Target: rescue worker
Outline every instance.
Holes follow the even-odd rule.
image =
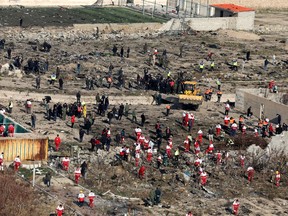
[[[213,71],[214,71],[215,64],[216,63],[212,60],[210,64],[210,70]]]
[[[204,62],[202,60],[199,65],[200,72],[202,73],[204,69]]]
[[[64,208],[61,203],[56,209],[57,216],[62,216],[64,212]]]
[[[17,156],[14,160],[14,170],[17,172],[18,171],[20,166],[21,166],[21,161],[19,156]]]
[[[62,161],[62,165],[64,170],[67,171],[68,171],[69,167],[70,159],[66,156],[65,156]]]
[[[201,186],[205,186],[207,182],[207,174],[204,170],[200,175],[200,182]]]
[[[140,159],[140,153],[136,152],[135,155],[135,166],[138,167]]]
[[[197,157],[195,161],[194,162],[194,166],[196,167],[200,167],[201,163],[202,165],[202,160],[199,158],[201,157]]]
[[[10,137],[14,137],[14,128],[13,124],[10,124],[8,127],[8,136]]]
[[[249,183],[251,183],[253,179],[254,175],[254,168],[252,167],[248,167],[247,170],[248,175],[248,179]]]
[[[134,131],[135,131],[136,139],[136,140],[140,140],[139,139],[142,133],[142,130],[138,127],[136,127]]]
[[[212,154],[214,150],[214,146],[213,143],[210,143],[208,147],[209,148],[207,148],[205,153],[208,154]]]
[[[147,162],[151,163],[152,162],[152,158],[153,154],[151,147],[149,147],[147,151]]]
[[[32,103],[30,99],[27,99],[26,102],[25,106],[26,108],[26,113],[31,114],[32,107]]]
[[[276,171],[275,182],[276,187],[279,187],[280,185],[280,177],[281,179],[280,172],[278,171]]]
[[[169,158],[171,157],[171,145],[170,147],[169,142],[166,146],[166,153]]]
[[[230,104],[227,102],[225,106],[225,111],[224,115],[227,116],[225,115],[229,115],[230,108]]]
[[[200,145],[197,139],[194,144],[194,150],[196,155],[198,155],[200,152]]]
[[[220,103],[222,95],[222,91],[218,90],[217,93],[217,102]]]
[[[89,207],[92,208],[93,208],[94,204],[95,193],[91,191],[90,192],[88,195],[89,203]]]
[[[78,184],[80,176],[81,176],[81,168],[79,167],[77,167],[74,173],[75,181],[76,184]]]
[[[200,145],[202,143],[203,133],[201,129],[199,129],[197,133],[198,135],[198,139]]]
[[[179,159],[180,151],[179,147],[178,147],[175,152],[174,154],[175,158],[175,161],[178,161]]]
[[[82,207],[84,205],[85,197],[85,193],[84,195],[83,191],[80,191],[79,195],[78,193],[78,201],[79,207]]]
[[[54,140],[55,146],[56,151],[58,151],[61,143],[61,137],[60,139],[59,135],[58,133]]]
[[[155,191],[155,195],[154,200],[155,205],[158,205],[161,201],[161,194],[162,194],[161,190],[157,187]]]
[[[229,117],[228,115],[225,115],[224,119],[224,123],[225,127],[228,127],[230,118]]]
[[[169,116],[170,110],[171,109],[170,105],[167,105],[166,108],[166,116]]]
[[[246,133],[246,131],[247,127],[243,124],[242,125],[242,135],[245,135]]]
[[[219,137],[221,132],[222,127],[221,126],[219,123],[216,125],[216,136]]]
[[[235,199],[232,206],[233,212],[234,215],[238,215],[240,204],[238,199]]]
[[[145,170],[146,170],[145,166],[142,165],[139,170],[138,173],[140,179],[143,179],[145,174]]]
[[[188,137],[188,135],[184,141],[184,144],[185,152],[189,152],[190,150],[190,143]]]
[[[232,62],[232,68],[234,71],[238,71],[238,63],[236,59],[235,58]]]
[[[216,164],[218,165],[222,163],[222,154],[219,149],[218,152],[216,154]]]
[[[233,136],[233,138],[236,134],[237,128],[237,124],[234,122],[231,126],[231,136]]]

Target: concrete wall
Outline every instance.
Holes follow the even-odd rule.
[[[256,91],[252,89],[238,89],[236,92],[236,100],[235,107],[238,109],[246,112],[249,106],[253,107],[252,108],[252,111],[255,116],[259,118],[260,116],[260,107],[262,103],[264,106],[264,115],[271,120],[276,119],[276,114],[280,114],[282,117],[282,122],[288,123],[288,114],[287,116],[288,110],[288,106],[283,104],[277,103],[275,102],[259,96],[252,94],[253,91],[257,93],[257,89]]]
[[[189,20],[188,24],[193,30],[200,31],[214,31],[220,29],[228,29],[229,27],[229,22],[228,18],[195,18],[190,20]]]
[[[244,12],[238,13],[237,20],[236,28],[240,30],[250,30],[254,29],[254,23],[255,15],[255,11],[250,11],[248,12]]]

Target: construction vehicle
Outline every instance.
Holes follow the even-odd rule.
[[[183,91],[181,94],[175,95],[163,95],[162,98],[163,102],[168,102],[180,105],[184,108],[197,110],[202,103],[203,101],[203,97],[200,93],[200,89],[198,88],[197,87],[197,82],[195,81],[186,81],[182,82],[183,87]]]

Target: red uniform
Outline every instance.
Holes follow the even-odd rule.
[[[78,199],[79,203],[84,203],[85,200],[85,196],[83,192],[80,192],[78,196]]]
[[[239,208],[240,206],[240,204],[236,199],[233,203],[233,213],[234,215],[238,215]]]
[[[56,149],[56,151],[58,151],[61,143],[61,139],[58,135],[54,140],[55,145]]]
[[[227,126],[229,125],[229,120],[231,119],[227,116],[225,116],[224,119],[224,125]]]
[[[75,181],[76,184],[78,184],[80,176],[81,176],[81,169],[79,168],[77,168],[74,173]]]
[[[70,160],[68,157],[64,157],[62,161],[62,165],[64,170],[67,171],[68,171]]]
[[[136,153],[135,156],[135,166],[138,167],[140,158],[140,154],[138,153]]]
[[[138,173],[140,178],[142,178],[140,179],[144,178],[146,168],[143,166],[141,166]]]
[[[94,206],[94,202],[95,194],[92,192],[91,191],[88,195],[89,202],[89,206],[92,208]]]
[[[62,216],[64,212],[64,207],[61,205],[60,205],[56,208],[57,216]]]
[[[219,124],[217,125],[216,126],[216,135],[217,137],[220,136],[221,130],[221,125]]]
[[[252,167],[248,167],[247,171],[248,175],[248,181],[251,182],[252,182],[254,174],[254,169]]]
[[[214,149],[214,145],[212,144],[213,143],[209,144],[208,149],[207,147],[206,153],[212,154]]]
[[[141,134],[139,137],[139,139],[137,138],[137,139],[142,146],[144,144],[145,138],[144,135]],[[148,141],[148,143],[150,142]],[[138,137],[138,136],[137,136]]]
[[[217,164],[220,164],[222,161],[222,156],[221,152],[217,152],[216,154]]]
[[[188,136],[184,142],[185,152],[189,152],[190,150],[190,144],[188,138]]]
[[[198,138],[200,145],[202,142],[203,134],[202,130],[199,130],[198,133]]]
[[[167,144],[166,149],[166,153],[170,159],[171,156],[171,148],[169,144]]]
[[[275,179],[275,183],[278,188],[280,185],[280,179],[281,177],[279,172],[277,175],[276,173]]]
[[[149,162],[153,161],[152,160],[153,153],[151,148],[150,147],[147,151],[147,161]]]
[[[199,154],[200,152],[200,146],[198,141],[195,141],[194,145],[195,153],[195,154]]]
[[[14,127],[11,123],[8,127],[8,133],[9,137],[13,137],[14,135]]]
[[[16,157],[14,160],[14,170],[17,171],[18,171],[19,168],[21,164],[21,161],[19,157]]]
[[[207,181],[207,176],[206,172],[202,172],[200,175],[200,179],[201,181],[200,182],[202,186],[206,185]]]

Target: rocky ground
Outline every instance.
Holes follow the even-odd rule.
[[[69,128],[70,120],[47,121],[44,117],[44,108],[41,104],[41,98],[46,95],[51,95],[53,104],[59,102],[74,102],[76,92],[80,89],[88,108],[88,112],[95,112],[96,108],[94,100],[96,93],[108,95],[112,101],[109,110],[123,102],[131,104],[130,109],[136,108],[138,120],[143,112],[148,120],[142,129],[145,136],[155,139],[154,124],[159,120],[165,130],[167,125],[172,129],[174,146],[183,147],[183,142],[188,133],[181,125],[182,110],[172,108],[170,116],[165,116],[165,104],[160,106],[150,105],[153,91],[146,91],[136,88],[128,89],[127,86],[121,90],[117,88],[117,80],[112,88],[98,87],[94,90],[85,90],[85,79],[75,76],[76,63],[81,62],[83,74],[99,79],[106,76],[111,62],[114,66],[113,75],[116,80],[118,70],[122,67],[127,81],[130,81],[135,87],[137,74],[142,76],[144,67],[148,67],[151,74],[161,73],[165,75],[168,71],[145,64],[149,56],[142,54],[143,45],[147,42],[149,51],[156,47],[161,54],[165,48],[168,54],[169,68],[174,78],[179,71],[185,71],[188,80],[198,80],[202,93],[209,85],[216,91],[215,79],[220,78],[223,84],[223,94],[235,94],[238,88],[252,87],[254,88],[265,87],[270,79],[276,80],[282,92],[287,92],[287,41],[287,32],[270,31],[254,32],[219,31],[215,32],[153,33],[126,35],[124,30],[115,34],[101,33],[98,39],[93,35],[95,31],[78,32],[67,28],[58,28],[52,27],[43,29],[35,28],[23,31],[17,28],[5,27],[0,34],[0,38],[5,38],[8,46],[12,47],[12,56],[23,55],[25,64],[29,58],[49,61],[49,71],[41,75],[41,89],[35,90],[35,75],[18,73],[9,77],[3,66],[0,83],[2,91],[1,104],[7,106],[12,95],[15,108],[10,116],[30,129],[30,116],[24,113],[24,101],[29,98],[34,99],[33,108],[37,116],[36,128],[32,133],[45,134],[51,139],[50,146],[53,147],[53,140],[58,133],[62,138],[61,155],[69,154],[72,146],[80,146],[80,157],[73,157],[70,173],[65,173],[52,166],[55,171],[49,192],[56,195],[58,199],[75,209],[83,215],[121,215],[125,213],[131,215],[184,215],[190,210],[196,215],[229,215],[227,209],[236,196],[241,202],[240,215],[288,215],[286,160],[285,156],[281,161],[272,159],[265,167],[253,155],[246,152],[246,148],[255,141],[250,135],[243,139],[239,134],[237,147],[230,148],[216,138],[214,143],[216,149],[227,150],[231,153],[231,161],[225,166],[215,167],[214,163],[204,156],[205,168],[209,174],[207,192],[199,187],[193,167],[185,165],[187,161],[194,161],[194,154],[181,152],[180,166],[176,167],[171,160],[168,167],[163,167],[160,171],[156,169],[156,155],[152,165],[146,163],[143,155],[143,162],[147,167],[147,174],[144,180],[139,181],[133,159],[129,163],[123,162],[117,166],[110,166],[119,150],[114,141],[110,152],[100,151],[98,155],[89,151],[91,135],[100,135],[103,128],[108,126],[105,117],[97,116],[90,135],[85,135],[83,143],[78,142],[79,126],[83,124],[83,118],[76,120],[76,128]],[[193,111],[196,119],[191,135],[195,139],[197,131],[201,128],[206,136],[208,127],[223,122],[224,103],[211,102],[204,102],[198,111]],[[73,184],[67,177],[73,177],[74,166],[84,160],[90,162],[87,180],[81,179],[79,184],[88,189],[93,189],[97,195],[94,210],[87,207],[79,208],[74,202],[80,187]],[[139,124],[131,123],[131,114],[120,121],[113,119],[110,126],[113,138],[122,128],[126,129],[127,135],[126,144],[132,146],[134,142],[134,128]],[[257,166],[255,181],[248,185],[243,171],[239,165],[238,156],[241,152],[247,155],[247,165]],[[163,190],[162,206],[145,207],[142,202],[157,185]],[[119,57],[110,56],[113,44],[119,46],[130,47],[131,51],[130,57],[123,60]],[[50,76],[59,65],[64,81],[64,90],[59,90],[57,83],[53,86],[48,83]],[[216,68],[214,72],[208,70],[209,61],[204,60],[206,67],[201,75],[198,70],[200,61],[206,58],[209,51],[213,51]],[[31,43],[36,40],[51,42],[52,48],[49,53],[32,50]],[[276,188],[270,180],[274,169],[281,169],[283,180],[280,188]],[[268,71],[263,71],[263,63],[266,56],[272,62],[272,54],[276,55],[276,63],[268,65]],[[239,72],[232,72],[228,65],[235,57],[239,61]],[[257,118],[245,119],[249,128],[248,133],[251,135]],[[251,60],[243,65],[242,61],[247,50],[251,51]],[[0,62],[4,65],[10,61],[6,57],[6,52],[1,51]],[[232,109],[231,115],[236,119],[245,111]],[[184,181],[183,172],[192,173],[189,183]],[[257,139],[257,144],[265,146],[270,140]],[[179,47],[184,44],[183,58],[178,57]],[[256,24],[256,30],[263,24],[260,14]],[[58,204],[51,201],[51,208],[46,210],[47,215]],[[208,147],[208,141],[205,137],[201,151]],[[42,175],[36,181],[43,188]],[[166,144],[163,140],[163,152]],[[73,215],[72,211],[68,211],[68,215]],[[55,158],[51,156],[49,163]],[[110,190],[111,193],[102,194]]]

